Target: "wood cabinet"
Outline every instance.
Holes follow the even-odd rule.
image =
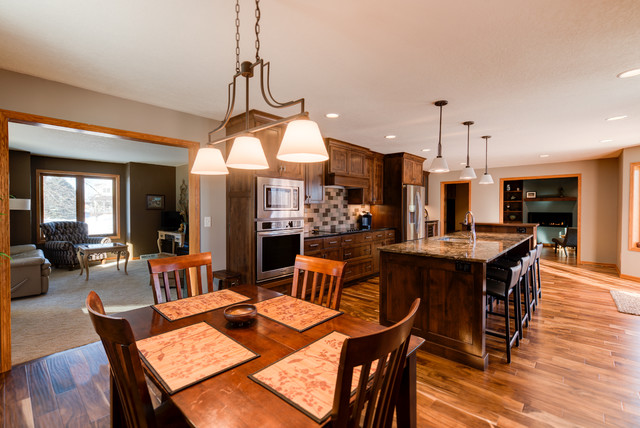
[[[384,204],[383,192],[384,178],[384,156],[379,153],[374,153],[372,159],[371,182],[371,204]]]
[[[367,175],[366,162],[367,157],[371,155],[371,151],[365,148],[342,141],[330,138],[326,138],[326,142],[329,155],[329,159],[326,172],[326,179],[325,181],[327,185],[339,185],[356,188],[369,188],[370,177]]]
[[[423,177],[423,164],[425,160],[424,158],[406,153],[403,153],[402,184],[413,185],[417,185],[422,186],[424,178]]]
[[[510,180],[508,181],[504,181],[503,188],[503,223],[523,223],[523,180]]]
[[[324,203],[324,179],[325,171],[324,173],[325,162],[320,163],[309,163],[305,165],[305,204],[316,203]]]
[[[345,282],[355,280],[367,276],[379,273],[379,248],[384,245],[389,245],[395,242],[395,230],[377,230],[375,231],[365,231],[327,237],[307,238],[304,243],[304,255],[348,262],[345,268]]]

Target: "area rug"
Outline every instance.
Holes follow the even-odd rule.
[[[89,281],[85,281],[85,276],[80,274],[80,270],[54,269],[51,274],[48,293],[41,295],[12,300],[11,306],[12,354],[13,365],[64,350],[100,340],[95,332],[85,308],[85,300],[90,290],[96,291],[102,300],[107,313],[120,312],[154,304],[152,290],[149,284],[149,275],[146,260],[135,260],[128,263],[128,275],[124,274],[121,261],[120,271],[116,270],[115,261],[90,266],[90,274]]]
[[[610,290],[610,293],[616,305],[619,312],[636,315],[640,315],[640,294],[636,293],[620,291],[616,290]]]

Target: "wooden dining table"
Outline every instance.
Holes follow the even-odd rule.
[[[260,315],[248,326],[235,326],[227,322],[223,314],[224,308],[214,310],[173,321],[167,319],[150,306],[115,314],[129,321],[137,341],[204,321],[218,330],[259,355],[259,357],[178,391],[169,397],[193,426],[200,427],[316,427],[321,425],[266,388],[247,377],[332,332],[337,331],[350,336],[370,334],[385,329],[381,325],[363,320],[344,313],[302,332],[298,331]],[[397,407],[397,426],[416,427],[416,351],[425,340],[413,335],[410,341]],[[251,299],[244,303],[254,303],[280,296],[277,292],[254,285],[239,285],[232,290]],[[152,371],[148,370],[148,376],[163,392],[167,392]]]

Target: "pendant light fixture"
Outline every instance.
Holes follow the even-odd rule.
[[[260,0],[255,0],[255,37],[256,54],[254,63],[247,61],[240,63],[239,0],[236,0],[235,10],[236,40],[236,72],[228,86],[228,102],[225,117],[219,126],[210,132],[207,147],[199,150],[191,172],[195,174],[207,174],[211,175],[228,174],[227,167],[254,170],[270,168],[260,141],[254,134],[259,131],[288,123],[277,157],[279,160],[304,163],[325,161],[329,158],[322,136],[316,123],[308,119],[308,112],[304,111],[305,102],[304,98],[283,103],[276,101],[271,94],[270,85],[270,63],[263,60],[259,55],[260,43]],[[259,71],[261,93],[264,100],[271,108],[283,108],[300,105],[300,113],[262,125],[249,128],[250,79],[254,76],[254,71]],[[211,142],[212,135],[226,127],[233,113],[236,99],[237,79],[245,77],[245,130]],[[220,162],[222,155],[219,149],[212,146],[234,139],[226,164]]]
[[[437,156],[433,161],[429,169],[429,172],[434,173],[444,173],[449,172],[449,168],[446,161],[442,156],[442,146],[441,142],[442,124],[442,107],[448,104],[448,101],[444,100],[440,100],[433,103],[440,108],[439,134],[438,141],[438,152]]]
[[[467,148],[466,167],[462,171],[460,177],[461,180],[471,180],[476,179],[476,175],[474,169],[470,165],[470,147],[469,143],[470,139],[470,126],[475,123],[472,121],[467,121],[462,123],[467,127]]]
[[[490,136],[484,136],[481,138],[485,139],[485,172],[479,182],[479,184],[493,184],[494,182],[492,177],[488,172],[488,139],[492,137]]]

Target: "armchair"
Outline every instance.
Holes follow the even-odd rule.
[[[554,252],[557,252],[558,246],[559,244],[564,250],[565,256],[568,256],[567,251],[567,247],[571,247],[576,248],[577,246],[577,228],[569,227],[563,239],[557,238],[552,238],[552,240],[555,244]]]
[[[43,249],[46,258],[55,266],[66,266],[72,268],[79,263],[77,258],[76,251],[77,245],[90,243],[89,244],[109,243],[112,241],[107,237],[88,237],[88,223],[75,221],[56,221],[39,224],[45,238]],[[107,257],[107,253],[97,253],[89,256],[89,261],[101,260]]]

